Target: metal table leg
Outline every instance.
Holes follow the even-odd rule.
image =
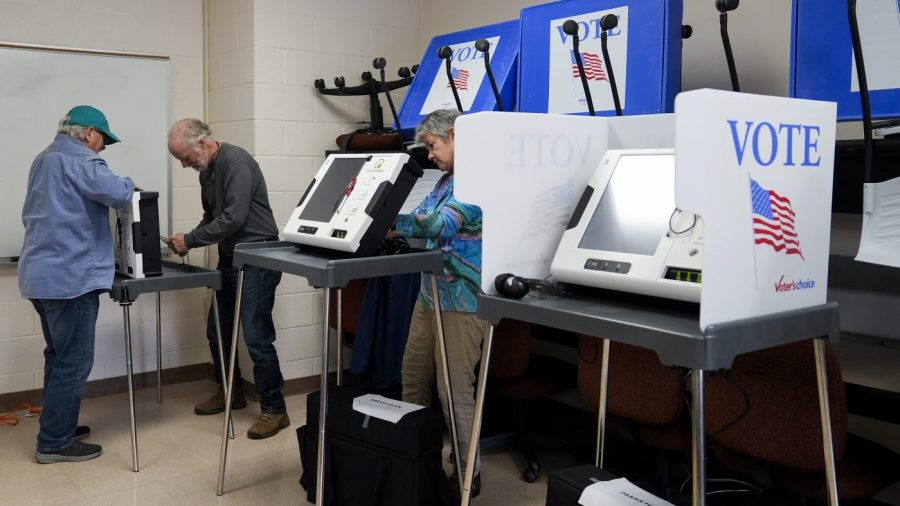
[[[211,290],[212,296],[212,303],[214,318],[214,322],[216,329],[216,334],[218,349],[218,353],[220,365],[220,371],[223,384],[223,390],[226,397],[230,397],[231,386],[225,386],[225,379],[227,375],[224,360],[223,345],[221,331],[220,317],[217,302],[217,298],[215,290]],[[227,419],[229,427],[229,438],[234,439],[233,419],[230,415]]]
[[[817,338],[813,340],[814,346],[820,412],[822,428],[823,447],[829,506],[837,506],[839,503],[833,445],[833,440],[830,416],[830,408],[827,377],[825,346],[824,338]]]
[[[135,409],[133,375],[132,352],[132,339],[130,317],[130,310],[131,302],[119,302],[123,309],[125,334],[125,346],[126,374],[129,399],[131,440],[133,468],[133,472],[139,472],[137,437],[136,432]]]
[[[441,309],[436,276],[430,273],[431,278],[432,292],[432,298],[435,314],[435,318],[437,330],[438,348],[443,371],[443,379],[447,394],[447,401],[449,413],[451,438],[457,479],[457,484],[462,497],[463,485],[463,481],[458,433],[450,378],[446,342],[443,330]],[[472,468],[467,465],[467,470]],[[477,437],[473,440],[477,442]]]
[[[692,380],[692,465],[693,476],[692,501],[693,506],[705,506],[705,444],[704,421],[704,381],[702,369],[693,369],[691,374]]]
[[[242,268],[239,273],[236,294],[232,334],[231,351],[229,359],[229,364],[225,390],[225,421],[223,425],[223,431],[220,455],[219,470],[217,489],[217,495],[220,496],[224,494],[224,482],[225,468],[227,456],[228,436],[231,417],[232,399],[230,393],[232,390],[234,373],[237,351],[237,343],[238,333],[240,326],[240,313],[244,275],[244,269]]]
[[[602,341],[602,352],[600,376],[600,388],[598,404],[598,421],[595,460],[595,466],[602,469],[604,465],[605,436],[607,407],[608,385],[608,374],[610,347],[610,340],[605,338]]]
[[[343,363],[342,328],[342,288],[336,288],[337,308],[337,321],[336,326],[337,338],[336,349],[337,357],[336,355],[337,365],[336,384],[338,387],[342,386]],[[328,327],[329,314],[326,312],[325,319],[326,332]]]
[[[325,316],[323,328],[323,339],[320,400],[318,445],[317,452],[316,481],[316,505],[321,506],[325,504],[324,499],[325,444],[328,380],[329,356],[329,331],[328,318],[330,310],[331,298],[330,289],[326,288],[324,291],[324,312]]]
[[[491,325],[483,343],[480,369],[476,389],[476,400],[475,409],[466,462],[469,470],[474,468],[480,434],[487,377],[489,370],[489,361],[495,328],[495,326]],[[470,502],[472,483],[474,477],[472,472],[466,473],[461,496],[461,506],[468,506]]]
[[[156,296],[156,347],[157,355],[156,353],[157,363],[157,402],[158,404],[162,402],[161,386],[161,376],[162,362],[161,355],[162,351],[161,340],[161,293],[157,291]]]

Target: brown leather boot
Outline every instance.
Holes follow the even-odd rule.
[[[221,413],[225,411],[225,402],[224,387],[219,385],[217,392],[208,399],[195,405],[194,413],[198,415],[211,415]],[[243,386],[233,386],[232,403],[232,410],[242,409],[246,407],[246,399],[243,390]]]
[[[253,426],[248,430],[247,435],[249,439],[264,439],[276,435],[281,429],[289,427],[290,423],[287,413],[278,414],[269,412],[263,412]]]

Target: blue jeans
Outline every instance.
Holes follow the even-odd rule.
[[[30,299],[40,318],[46,345],[44,352],[45,363],[44,368],[43,405],[37,442],[37,451],[46,452],[60,451],[71,445],[79,416],[81,399],[86,382],[93,365],[96,321],[98,314],[100,289],[71,299]]]
[[[281,390],[284,383],[275,346],[276,333],[272,313],[275,297],[275,290],[281,279],[282,273],[253,266],[245,266],[240,316],[244,339],[253,363],[253,376],[262,412],[286,413],[286,406]],[[223,277],[223,289],[216,292],[223,340],[223,353],[227,365],[229,359],[238,279],[240,271],[231,264],[233,257],[220,252],[218,268]],[[207,333],[217,381],[222,382],[213,311],[211,306],[208,316]],[[235,362],[234,386],[244,384],[237,356]]]

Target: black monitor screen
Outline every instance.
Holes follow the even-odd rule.
[[[301,220],[321,222],[329,222],[334,214],[336,205],[340,200],[345,190],[353,178],[357,176],[366,162],[366,158],[358,157],[348,158],[336,157],[311,196],[300,216]]]
[[[653,256],[661,239],[668,229],[670,218],[675,208],[674,195],[674,155],[624,155],[620,157],[607,186],[597,205],[578,246],[581,249],[626,253]]]

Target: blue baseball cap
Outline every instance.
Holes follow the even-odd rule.
[[[102,133],[106,138],[105,144],[110,145],[121,141],[120,139],[111,132],[107,119],[103,113],[97,109],[93,107],[85,105],[80,105],[73,108],[67,113],[68,119],[67,124],[94,128]]]

